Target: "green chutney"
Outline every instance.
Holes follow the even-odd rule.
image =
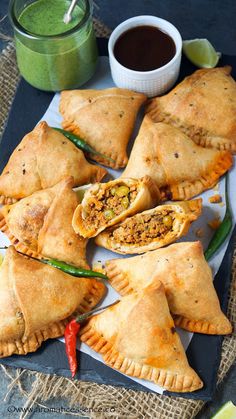
[[[37,88],[47,91],[58,91],[66,89],[72,89],[80,86],[90,79],[96,69],[97,57],[97,48],[89,5],[89,1],[80,2],[74,9],[71,22],[66,25],[63,21],[64,15],[70,5],[70,1],[66,0],[37,0],[25,7],[18,17],[18,21],[22,28],[20,31],[15,24],[15,37],[17,60],[21,75],[32,85]]]

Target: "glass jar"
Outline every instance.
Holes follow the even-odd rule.
[[[66,89],[71,89],[79,87],[89,80],[95,72],[98,56],[96,40],[93,28],[92,15],[92,6],[89,0],[82,0],[78,1],[78,7],[80,8],[81,18],[74,27],[56,35],[38,35],[25,29],[19,21],[23,11],[30,5],[37,2],[39,0],[11,0],[9,10],[10,18],[14,31],[17,61],[20,73],[26,81],[36,88],[47,91],[60,91]],[[57,6],[60,1],[66,3],[66,7],[71,3],[67,0],[57,0]],[[50,7],[53,7],[53,0],[48,0],[48,5],[51,1]]]

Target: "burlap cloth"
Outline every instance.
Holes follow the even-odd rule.
[[[27,410],[19,416],[23,418],[30,414],[30,408],[33,406],[44,407],[47,400],[51,405],[54,398],[61,400],[61,406],[72,406],[85,412],[84,408],[88,409],[90,413],[84,413],[85,417],[97,418],[135,418],[186,419],[193,418],[201,409],[205,405],[203,401],[162,396],[153,393],[130,390],[123,388],[104,385],[88,382],[83,382],[76,380],[72,381],[66,378],[20,369],[5,368],[1,366],[3,374],[7,375],[10,381],[5,398],[6,401],[12,390],[18,386],[20,393],[25,396]],[[0,136],[3,129],[19,78],[15,58],[14,45],[10,42],[0,57]],[[223,341],[221,362],[218,374],[218,384],[222,381],[236,358],[236,332],[230,336],[225,337]],[[232,281],[230,291],[228,309],[228,316],[236,331],[236,251],[235,249],[232,273]],[[98,36],[109,36],[109,29],[94,18],[95,29]],[[84,415],[82,413],[70,412],[74,416]]]

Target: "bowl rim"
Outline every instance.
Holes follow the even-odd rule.
[[[115,63],[120,69],[133,76],[137,76],[138,78],[141,76],[155,76],[171,67],[179,58],[181,54],[182,50],[182,38],[177,28],[170,22],[168,20],[151,15],[140,15],[128,19],[120,23],[112,32],[109,39],[108,43],[108,47],[109,59],[114,61]],[[113,50],[115,43],[120,36],[125,32],[130,29],[137,26],[142,26],[144,25],[148,25],[160,28],[168,34],[172,38],[174,42],[176,47],[176,51],[174,57],[167,63],[165,65],[153,70],[147,71],[139,71],[130,69],[122,65],[116,58],[114,54]],[[175,32],[175,37],[167,30],[170,29]],[[162,26],[168,26],[168,29]]]

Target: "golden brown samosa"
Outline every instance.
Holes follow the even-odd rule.
[[[154,123],[149,116],[145,116],[138,135],[135,141],[128,164],[121,177],[141,177],[147,175],[151,177],[156,183],[160,190],[162,199],[184,200],[189,199],[214,186],[219,179],[231,166],[233,161],[230,152],[211,149],[207,149],[195,144],[190,138],[176,127],[163,123]]]
[[[170,314],[163,286],[159,281],[154,287],[149,287],[139,292],[123,297],[120,302],[102,313],[92,317],[81,331],[81,340],[103,356],[104,362],[109,366],[127,375],[152,381],[170,391],[183,392],[195,391],[204,385],[196,373],[189,365],[179,337],[175,329],[173,320]]]
[[[137,93],[126,89],[112,88],[101,90],[77,90],[65,91],[61,92],[60,111],[63,117],[63,128],[78,135],[97,151],[109,157],[111,159],[105,159],[93,154],[92,158],[99,162],[116,169],[123,167],[127,164],[128,159],[126,149],[129,140],[133,130],[138,111],[142,104],[147,100],[145,94]]]
[[[81,267],[87,268],[86,255],[86,250],[87,240],[76,234],[72,226],[72,220],[73,214],[79,202],[77,195],[72,189],[74,182],[73,178],[71,177],[60,182],[53,187],[38,191],[27,197],[11,205],[6,205],[0,208],[0,228],[9,238],[11,242],[15,245],[16,249],[28,255],[41,258],[42,257],[57,259]]]
[[[82,313],[88,311],[96,305],[103,298],[105,291],[105,285],[95,279],[83,278],[76,278],[61,271],[60,270],[31,259],[16,252],[12,245],[6,253],[4,260],[0,268],[0,357],[5,357],[15,354],[24,355],[30,352],[34,352],[41,346],[42,342],[48,339],[62,336],[69,320],[77,313]]]
[[[147,112],[155,122],[164,122],[178,128],[201,146],[213,148],[220,150],[227,150],[236,154],[236,81],[230,76],[231,66],[227,66],[210,69],[201,69],[196,71],[185,79],[167,94],[161,97],[154,98],[149,104],[147,108]]]
[[[106,262],[106,272],[108,276],[110,284],[122,295],[126,295],[134,292],[139,292],[144,288],[150,285],[154,285],[159,281],[163,282],[170,310],[176,325],[188,331],[209,334],[228,334],[232,332],[232,327],[229,321],[221,310],[218,298],[213,283],[213,279],[211,270],[205,259],[202,246],[200,242],[182,242],[138,256],[130,258],[114,259]]]
[[[87,162],[82,151],[75,146],[72,142],[59,132],[49,127],[46,122],[40,122],[30,133],[26,135],[13,152],[0,177],[0,204],[10,204],[15,202],[20,199],[30,195],[36,191],[51,187],[66,177],[73,176],[74,180],[74,186],[77,186],[89,183],[93,183],[102,179],[107,173],[105,169]]]

